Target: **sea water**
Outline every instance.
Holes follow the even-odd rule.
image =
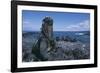
[[[72,39],[76,39],[76,40],[81,42],[84,43],[90,43],[90,31],[54,31],[53,33],[53,37],[56,38],[57,37],[61,38],[62,37],[67,37],[65,36],[72,38]],[[31,39],[38,39],[40,35],[40,32],[38,31],[26,31],[22,33],[24,35],[21,37],[24,37],[28,39],[26,40]]]

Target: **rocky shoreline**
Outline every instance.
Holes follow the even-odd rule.
[[[89,44],[87,45],[88,44],[84,44],[80,42],[70,42],[62,41],[58,41],[60,42],[56,42],[56,49],[54,49],[54,50],[49,52],[49,54],[47,51],[47,54],[41,54],[45,56],[46,56],[46,57],[49,61],[60,60],[72,60],[85,59],[89,59],[90,58],[89,55]]]
[[[89,59],[90,57],[90,48],[89,44],[84,44],[78,41],[76,42],[72,42],[61,40],[63,41],[59,40],[60,41],[56,41],[56,48],[55,48],[51,51],[49,53],[47,49],[41,49],[39,54],[37,50],[37,53],[40,57],[41,55],[43,59],[44,58],[45,59],[41,61],[51,61],[64,60],[76,60],[85,59]],[[24,49],[23,56],[23,62],[31,62],[36,61],[40,61],[42,60],[40,58],[35,56],[35,53],[32,53],[32,49],[26,49],[25,51]]]

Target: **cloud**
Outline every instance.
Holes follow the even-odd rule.
[[[69,25],[71,24],[60,26],[62,25],[58,26],[55,26],[56,24],[53,26],[54,28],[53,27],[54,31],[89,31],[90,29],[90,24],[89,20],[84,20],[84,21],[77,23],[73,24]],[[23,21],[23,31],[39,31],[41,27],[41,23],[37,23],[33,21],[32,21],[27,20]]]
[[[23,23],[24,25],[27,24],[25,25],[30,24],[30,21],[24,21]]]
[[[66,27],[66,31],[89,31],[90,27],[90,23],[89,20],[85,20],[85,21],[75,24],[69,25]]]
[[[39,31],[40,29],[39,25],[34,22],[30,21],[26,20],[28,21],[24,20],[26,21],[23,21],[23,31]]]

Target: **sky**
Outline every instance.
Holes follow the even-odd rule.
[[[53,20],[53,31],[89,31],[90,29],[90,14],[88,13],[78,13],[72,12],[74,13],[70,12],[52,12],[48,11],[50,12],[46,11],[35,11],[27,10],[23,10],[22,13],[22,29],[23,27],[22,31],[40,31],[40,29],[42,24],[42,20],[43,20],[45,16],[48,16],[52,18]]]

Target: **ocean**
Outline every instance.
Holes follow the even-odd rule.
[[[55,31],[54,30],[53,35],[54,38],[59,37],[59,38],[66,37],[66,36],[72,38],[72,39],[76,39],[76,40],[81,42],[84,43],[90,43],[90,31]],[[24,37],[28,39],[38,39],[40,34],[40,32],[38,31],[26,31],[22,33],[23,37],[22,35],[23,39]]]

